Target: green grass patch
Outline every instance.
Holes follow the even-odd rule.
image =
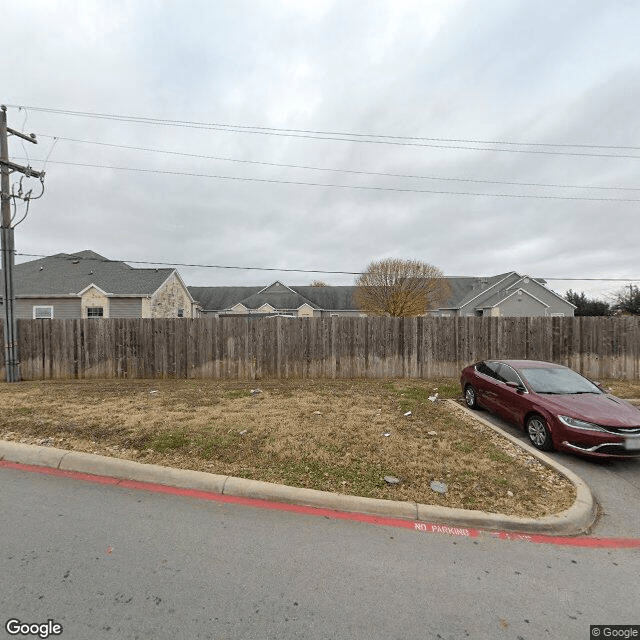
[[[461,389],[459,383],[444,382],[440,382],[437,386],[437,392],[440,398],[447,399],[454,399],[458,398],[461,394]]]
[[[487,455],[489,459],[495,462],[509,463],[513,463],[515,458],[494,447],[492,447],[487,450]]]
[[[202,435],[196,440],[195,445],[197,451],[202,458],[206,460],[219,459],[228,462],[237,459],[237,455],[233,455],[237,452],[239,441],[241,437],[238,432],[226,432],[228,433],[206,434]]]
[[[433,395],[434,392],[420,387],[407,387],[397,391],[406,399],[411,400],[417,402],[424,402],[428,401],[429,397]]]
[[[275,465],[286,484],[311,487],[323,485],[329,490],[341,490],[351,493],[355,491],[358,495],[365,497],[379,497],[380,488],[385,485],[383,477],[390,474],[378,465],[363,463],[344,466],[321,462],[310,458],[299,460],[281,460]]]
[[[250,397],[251,395],[250,391],[244,390],[232,390],[225,393],[224,397],[228,399],[235,399],[247,397]]]
[[[159,453],[166,453],[172,450],[181,449],[188,446],[191,442],[190,440],[184,432],[167,432],[158,435],[154,438],[150,447]]]
[[[465,453],[471,453],[475,450],[475,446],[472,442],[458,441],[453,445],[456,450]]]
[[[436,392],[431,389],[427,389],[422,387],[413,386],[400,388],[395,387],[393,384],[389,384],[387,388],[399,397],[399,404],[403,413],[410,411],[415,412],[419,406],[430,402],[429,397],[434,395]]]

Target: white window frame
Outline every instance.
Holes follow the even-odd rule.
[[[86,310],[87,314],[87,318],[93,319],[94,318],[103,318],[104,316],[104,307],[100,306],[100,307],[95,306],[93,307],[87,307]],[[91,315],[90,316],[89,311],[94,309],[98,309],[102,310],[102,314],[96,315]]]
[[[34,305],[32,309],[32,315],[33,319],[53,319],[54,315],[54,309],[52,305]],[[36,310],[45,310],[45,309],[49,311],[50,316],[38,316]]]

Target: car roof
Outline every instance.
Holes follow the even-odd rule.
[[[489,362],[500,362],[511,366],[517,369],[520,368],[567,368],[561,365],[555,363],[533,360],[519,360],[503,359],[492,358],[485,360]]]

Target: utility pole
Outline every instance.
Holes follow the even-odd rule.
[[[15,164],[9,161],[8,146],[8,134],[14,135],[32,143],[37,143],[34,135],[28,136],[7,127],[6,105],[0,105],[0,164],[1,176],[0,187],[1,233],[2,270],[4,285],[4,331],[6,382],[15,382],[20,380],[19,369],[17,331],[17,324],[15,314],[15,294],[13,284],[13,273],[15,261],[14,232],[11,215],[10,173],[18,172],[29,177],[43,178],[44,173],[35,171],[30,168]]]

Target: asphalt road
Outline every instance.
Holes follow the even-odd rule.
[[[551,639],[588,640],[590,624],[640,624],[637,604],[640,549],[588,549],[485,538],[468,539],[280,511],[273,511],[91,483],[0,467],[2,518],[0,522],[0,611],[2,625],[12,617],[28,623],[52,619],[63,626],[63,639],[141,638],[279,639],[330,638],[458,640],[462,638],[530,640]]]
[[[601,509],[598,520],[592,530],[593,535],[640,538],[640,458],[621,460],[604,460],[581,458],[571,454],[552,452],[550,456],[575,473],[589,485]],[[479,415],[510,434],[529,444],[529,440],[520,429],[507,423],[486,411],[480,410]]]

